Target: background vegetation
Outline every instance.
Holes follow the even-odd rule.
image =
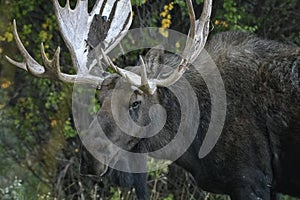
[[[40,58],[39,45],[43,41],[49,55],[53,55],[55,49],[58,45],[62,46],[61,66],[64,66],[63,71],[72,71],[69,54],[58,32],[51,0],[0,0],[0,159],[0,199],[121,199],[132,199],[135,191],[120,189],[110,185],[107,180],[91,175],[87,175],[92,162],[83,161],[86,153],[79,140],[74,129],[71,112],[71,99],[72,85],[43,79],[38,79],[8,64],[3,55],[8,55],[14,58],[21,58],[13,40],[11,23],[13,18],[17,19],[20,35],[26,46],[35,58]],[[221,31],[232,30],[239,30],[253,32],[263,37],[277,40],[294,45],[300,45],[300,0],[214,0],[211,35]],[[168,36],[164,28],[170,28],[187,34],[189,25],[184,0],[132,0],[134,13],[133,27],[145,27],[152,26],[161,27],[160,31],[163,36]],[[198,189],[190,176],[175,165],[171,165],[170,168],[148,174],[148,183],[151,199],[163,199],[167,200],[178,199],[230,199],[225,196],[209,194]],[[200,15],[202,0],[194,0],[196,15]],[[289,200],[294,199],[283,195],[281,199]],[[133,56],[128,62],[137,59]],[[75,4],[76,0],[71,0],[71,4]]]

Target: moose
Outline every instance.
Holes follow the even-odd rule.
[[[144,59],[141,55],[137,66],[122,69],[115,65],[108,54],[121,40],[131,25],[132,17],[130,0],[119,0],[97,1],[91,12],[87,12],[87,0],[78,1],[75,8],[71,10],[68,0],[65,7],[61,7],[57,0],[53,0],[56,15],[61,34],[71,54],[72,62],[78,74],[68,74],[61,72],[59,60],[60,48],[58,47],[52,60],[48,60],[42,43],[41,48],[44,67],[31,57],[19,38],[15,20],[14,24],[14,38],[25,61],[18,62],[6,57],[10,63],[40,78],[50,78],[69,83],[93,85],[100,91],[99,101],[102,106],[92,123],[98,124],[111,142],[131,152],[152,152],[168,144],[176,135],[182,118],[179,100],[169,88],[184,79],[188,80],[197,97],[194,103],[198,104],[201,114],[195,109],[192,121],[199,122],[195,136],[186,150],[175,162],[193,176],[200,188],[215,193],[228,194],[232,200],[277,200],[279,192],[300,198],[300,82],[300,48],[295,47],[260,38],[252,34],[239,32],[225,32],[217,34],[208,40],[212,0],[205,0],[200,18],[196,20],[191,0],[186,0],[190,21],[190,29],[183,56],[167,53],[159,48],[152,48]],[[212,116],[212,98],[202,75],[191,65],[202,53],[205,48],[216,65],[224,82],[226,94],[226,116],[221,134],[211,150],[202,156],[198,156],[200,149],[213,139],[207,132]],[[146,173],[135,173],[130,170],[131,163],[114,152],[114,148],[97,135],[97,129],[93,128],[94,133],[83,138],[83,142],[94,141],[93,145],[99,152],[103,151],[114,154],[113,159],[107,160],[103,165],[100,161],[94,164],[101,175],[108,176],[112,182],[124,187],[135,187],[138,199],[147,199],[146,180]],[[166,120],[164,126],[157,135],[149,137],[138,137],[139,130],[133,129],[131,135],[125,134],[114,120],[113,111],[115,105],[117,112],[129,114],[131,120],[142,127],[146,127],[154,119],[161,119],[161,113],[151,112],[151,107],[158,104],[165,108]],[[128,101],[118,101],[119,105],[114,104],[112,100],[115,86],[119,85],[117,92],[120,97],[128,95]],[[129,171],[122,171],[112,167],[119,162],[129,167]],[[96,65],[101,69],[101,76],[90,74],[91,68]],[[166,159],[173,159],[172,152],[168,152],[160,156]],[[113,69],[115,73],[107,73],[107,68]],[[189,135],[189,128],[182,134]],[[203,59],[202,68],[207,67]],[[211,80],[215,77],[206,74]],[[165,65],[169,67],[157,69]],[[152,131],[145,128],[146,133]],[[100,59],[105,65],[99,64]],[[97,56],[90,55],[97,52]]]

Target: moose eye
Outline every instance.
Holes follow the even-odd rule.
[[[142,101],[136,101],[132,103],[131,108],[136,109],[140,106],[141,102]]]

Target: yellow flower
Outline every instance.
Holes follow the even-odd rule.
[[[43,29],[45,29],[49,26],[48,25],[47,23],[43,23],[42,26]]]
[[[171,14],[170,16],[169,11],[173,9],[173,5],[172,1],[169,5],[165,5],[164,8],[164,12],[163,10],[160,14],[160,16],[163,18],[161,22],[161,28],[169,28],[171,24]],[[168,35],[167,34],[166,32],[161,30],[161,34],[162,32],[164,35]]]
[[[171,24],[171,20],[169,19],[163,19],[162,22],[162,28],[169,28]]]
[[[161,28],[169,28],[168,24],[162,24]]]
[[[222,20],[221,25],[224,27],[228,27],[228,26],[227,22],[223,21]]]
[[[7,89],[11,84],[11,82],[10,81],[6,81],[2,83],[1,86],[3,89]]]
[[[175,3],[173,2],[171,2],[168,7],[169,11],[170,11],[174,8],[173,4]]]
[[[167,13],[167,12],[164,11],[160,13],[161,18],[162,17],[166,17]]]
[[[214,24],[217,25],[219,25],[220,21],[219,23],[219,20],[215,20]]]
[[[180,43],[178,42],[176,42],[175,46],[177,47],[175,48],[180,48]]]
[[[57,126],[57,122],[54,118],[52,121],[51,119],[51,126],[53,127]]]
[[[164,28],[159,28],[159,33],[163,36],[167,38],[168,38],[169,35],[168,30],[167,30]]]
[[[75,153],[78,153],[79,151],[78,147],[77,149],[76,147],[74,150]]]

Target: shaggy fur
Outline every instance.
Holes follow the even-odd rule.
[[[211,105],[209,93],[203,79],[195,70],[191,69],[183,75],[190,82],[196,92],[201,112],[200,123],[197,135],[193,143],[189,148],[176,162],[180,166],[192,174],[199,186],[205,190],[216,193],[229,194],[232,200],[253,200],[262,199],[267,200],[276,199],[276,193],[284,193],[295,196],[300,197],[300,113],[300,87],[299,83],[300,49],[275,42],[261,39],[253,35],[239,32],[226,32],[214,36],[207,44],[206,48],[216,64],[224,81],[227,97],[227,112],[225,124],[220,138],[214,148],[206,157],[199,159],[198,153],[206,133],[210,121]],[[131,113],[137,123],[143,123],[143,113],[147,111],[142,107],[143,103],[148,106],[152,103],[159,103],[166,108],[168,117],[164,129],[157,135],[148,139],[135,140],[133,151],[152,151],[166,145],[173,137],[177,130],[181,115],[179,103],[172,93],[167,88],[158,88],[157,93],[152,96],[144,95],[140,110]],[[126,174],[120,175],[118,171],[110,169],[110,175],[115,182],[132,187],[138,186],[137,191],[140,199],[146,199],[146,189],[145,177],[138,174]],[[99,120],[101,124],[110,123],[109,131],[111,135],[123,137],[117,127],[106,117],[112,114],[99,112]],[[178,56],[159,55],[162,62],[175,66],[179,60]],[[116,176],[123,178],[121,182]],[[107,91],[102,93],[107,95]]]

